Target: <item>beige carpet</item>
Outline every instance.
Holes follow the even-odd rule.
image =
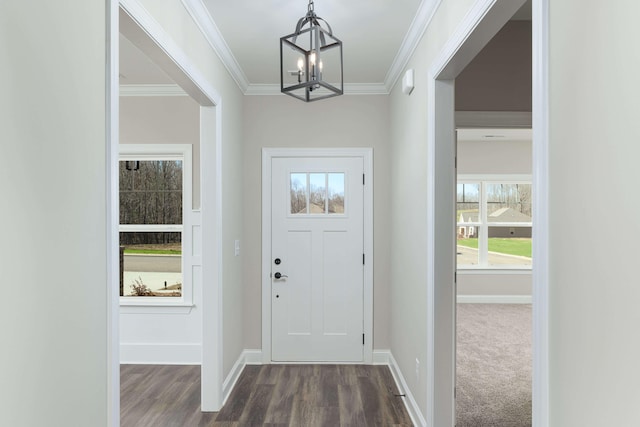
[[[457,304],[457,382],[456,427],[512,427],[531,426],[531,304]]]

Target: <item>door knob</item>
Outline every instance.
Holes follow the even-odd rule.
[[[278,279],[282,278],[286,278],[289,276],[281,274],[280,272],[276,272],[274,275],[275,278]]]

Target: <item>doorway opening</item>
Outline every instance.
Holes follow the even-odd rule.
[[[114,426],[120,417],[120,360],[126,361],[135,354],[135,363],[199,364],[201,410],[205,413],[218,410],[222,403],[221,260],[221,167],[220,96],[200,74],[187,56],[149,15],[147,11],[132,4],[111,0],[109,11],[109,66],[110,76],[108,124],[111,144],[108,157],[110,176],[110,197],[107,203],[110,214],[110,246],[109,269],[112,286],[109,302],[110,322],[110,359],[109,374],[110,417]],[[180,271],[160,272],[163,277],[170,273],[179,276],[179,283],[167,283],[166,287],[146,284],[145,280],[153,282],[152,274],[140,279],[153,294],[134,297],[120,296],[119,232],[135,234],[126,238],[144,245],[143,252],[149,249],[149,238],[162,240],[161,248],[153,246],[152,251],[180,251],[179,265],[166,268]],[[139,173],[145,167],[152,176],[160,177],[166,188],[158,192],[143,192],[130,181],[133,202],[137,207],[128,206],[123,212],[130,215],[137,209],[143,209],[141,200],[150,197],[174,198],[172,220],[155,221],[145,214],[141,224],[122,224],[119,213],[120,197],[119,174],[124,173]],[[136,337],[126,339],[123,329],[128,323],[119,317],[121,310],[124,316],[135,316],[139,319],[166,317],[168,328],[148,328],[161,335],[173,328],[184,341],[160,346],[135,345]],[[171,130],[182,129],[182,133],[162,135],[159,128],[163,121],[161,110],[166,108],[178,115],[182,114],[189,127],[170,126]],[[155,122],[156,132],[140,132],[150,129]],[[153,255],[175,257],[173,253]],[[129,120],[131,114],[138,114],[135,120]],[[122,146],[126,158],[120,159]],[[123,283],[123,291],[128,290],[127,283]],[[136,128],[141,122],[148,125]],[[162,360],[154,360],[160,353]]]
[[[495,425],[530,426],[532,422],[531,400],[532,396],[532,233],[533,223],[531,102],[532,72],[531,37],[531,2],[527,1],[497,33],[455,79],[456,92],[457,164],[456,210],[457,313],[456,318],[456,425]]]
[[[428,141],[429,152],[428,167],[430,172],[429,195],[429,235],[428,248],[433,255],[428,259],[430,274],[428,280],[429,310],[433,315],[428,326],[428,339],[432,363],[428,386],[429,397],[426,411],[433,425],[455,425],[456,283],[456,221],[456,148],[455,79],[479,52],[524,4],[524,0],[515,2],[501,1],[489,1],[477,3],[430,69],[429,78],[431,94],[428,119],[430,130]],[[545,212],[547,208],[546,163],[547,126],[546,111],[547,93],[546,72],[547,50],[546,44],[547,6],[546,0],[532,0],[533,90],[532,126],[534,130],[532,179],[533,189],[533,215],[537,224],[533,229],[533,257],[536,261],[533,267],[533,399],[532,419],[544,426],[547,415],[548,385],[546,312],[547,302],[547,262],[545,258],[547,225]]]

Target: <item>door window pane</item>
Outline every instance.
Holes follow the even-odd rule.
[[[307,173],[297,172],[290,174],[290,213],[294,215],[307,214],[318,215],[345,214],[345,173]]]
[[[307,173],[290,173],[290,203],[291,205],[290,210],[291,214],[307,214]]]
[[[323,173],[311,173],[309,176],[309,185],[310,189],[309,204],[309,214],[322,214],[326,213],[326,178],[327,174]]]
[[[345,182],[344,173],[328,173],[328,212],[330,214],[344,214],[344,204]]]
[[[120,232],[120,246],[123,251],[123,272],[121,286],[121,296],[155,296],[178,297],[182,296],[182,233],[178,232]]]

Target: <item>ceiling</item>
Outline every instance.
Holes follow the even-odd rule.
[[[315,13],[331,25],[334,35],[343,42],[345,93],[388,93],[400,75],[421,37],[439,0],[314,0]],[[297,21],[307,13],[308,0],[182,0],[185,6],[225,64],[244,94],[268,90],[279,91],[280,75],[279,52],[279,37],[293,33]],[[133,45],[121,35],[120,40],[120,64],[121,84],[163,84],[172,83],[170,79]],[[516,14],[515,19],[531,19],[530,4],[529,0],[522,10]]]
[[[335,36],[343,42],[344,70],[344,81],[351,83],[383,83],[422,0],[315,0],[314,7],[316,14],[327,21],[332,28]],[[259,2],[252,0],[204,0],[205,5],[247,78],[251,84],[268,84],[279,83],[280,75],[279,52],[280,47],[279,38],[294,32],[297,21],[307,13],[308,0],[263,0]]]

